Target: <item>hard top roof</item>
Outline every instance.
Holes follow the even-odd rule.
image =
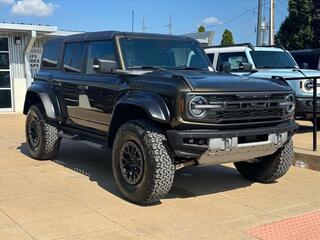
[[[125,32],[114,31],[102,31],[98,32],[90,32],[86,33],[78,34],[62,37],[58,37],[51,41],[75,42],[93,40],[107,40],[111,39],[116,36],[131,37],[137,37],[154,38],[170,40],[186,40],[191,41],[189,40],[195,41],[195,40],[189,37],[184,36],[168,35],[164,34],[148,33]]]

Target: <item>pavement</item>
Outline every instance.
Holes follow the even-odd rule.
[[[317,134],[318,143],[317,144],[317,150],[313,152],[313,127],[311,122],[309,121],[297,121],[300,126],[298,131],[294,137],[293,136],[294,144],[294,148],[296,160],[295,165],[296,165],[320,171],[320,129],[318,129]]]
[[[123,199],[116,188],[112,175],[110,153],[85,146],[75,142],[63,140],[60,151],[53,161],[38,161],[30,158],[25,144],[24,129],[24,116],[19,114],[0,114],[0,240],[56,239],[63,240],[134,239],[254,239],[260,231],[255,229],[264,224],[281,223],[289,218],[290,222],[294,222],[295,217],[299,216],[306,220],[308,226],[313,224],[313,229],[318,229],[311,220],[304,216],[313,216],[313,219],[320,219],[317,213],[320,209],[320,172],[303,168],[292,167],[286,175],[273,184],[259,184],[241,178],[232,165],[224,165],[208,167],[192,167],[183,169],[177,172],[174,184],[168,196],[156,205],[143,207],[132,204]]]

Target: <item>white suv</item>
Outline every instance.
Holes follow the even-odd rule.
[[[296,116],[303,119],[311,119],[313,100],[312,98],[313,94],[312,80],[300,79],[303,77],[316,77],[320,76],[320,71],[312,70],[300,69],[297,63],[288,51],[282,48],[270,46],[264,47],[254,47],[250,44],[240,44],[224,47],[211,47],[205,48],[205,51],[213,65],[214,69],[219,72],[230,71],[234,74],[241,75],[249,75],[252,77],[267,78],[271,78],[275,76],[286,78],[300,78],[296,80],[287,81],[295,92],[296,96]],[[320,79],[318,79],[318,99],[317,103],[318,109],[318,119],[320,119]]]

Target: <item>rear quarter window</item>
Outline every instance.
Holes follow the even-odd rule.
[[[41,68],[56,68],[58,67],[59,57],[60,59],[61,45],[63,45],[59,42],[54,42],[52,43],[48,43],[45,45],[43,54],[42,59]]]

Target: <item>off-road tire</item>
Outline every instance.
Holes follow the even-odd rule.
[[[58,126],[55,122],[51,121],[45,116],[43,108],[41,104],[32,105],[29,110],[27,115],[26,122],[26,140],[29,151],[33,158],[40,160],[44,160],[53,159],[57,153],[59,149],[61,139],[58,135]],[[39,124],[39,143],[36,147],[32,145],[29,132],[30,124],[31,119],[36,119]]]
[[[167,140],[162,130],[151,123],[144,120],[134,120],[124,124],[117,132],[113,145],[112,154],[112,164],[113,172],[116,184],[119,190],[124,197],[130,201],[142,205],[158,203],[161,198],[165,197],[171,188],[174,179],[175,167],[170,156],[170,151],[167,145]],[[144,160],[144,165],[143,174],[140,181],[134,185],[128,183],[123,176],[120,166],[122,146],[129,141],[134,142],[141,150]]]
[[[233,163],[239,172],[244,178],[254,181],[264,183],[269,183],[273,182],[284,175],[289,169],[292,163],[294,157],[293,144],[291,138],[283,147],[277,150],[274,154],[267,156],[261,158],[256,161],[245,161]]]

